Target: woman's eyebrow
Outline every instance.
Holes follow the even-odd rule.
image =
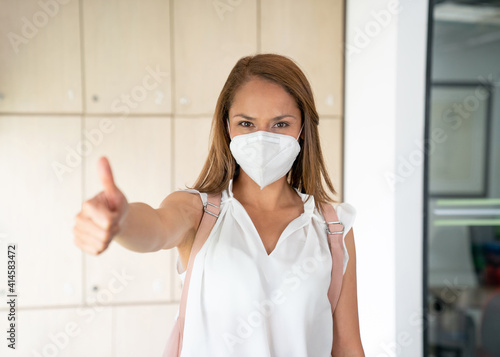
[[[296,119],[296,117],[290,114],[285,114],[273,118],[270,120],[276,121],[284,118],[289,117]],[[248,116],[244,114],[240,113],[241,114],[237,114],[233,115],[233,118],[239,116],[245,118],[243,119],[251,120],[255,120],[255,118]]]

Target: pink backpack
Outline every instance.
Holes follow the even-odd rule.
[[[178,317],[171,332],[162,357],[178,357],[181,355],[186,304],[191,273],[194,261],[196,255],[207,239],[218,217],[220,210],[221,193],[217,194],[208,194],[207,201],[204,205],[204,212],[201,222],[194,240],[189,259],[182,291]],[[330,250],[332,255],[332,266],[331,281],[328,293],[333,316],[340,294],[343,276],[343,234],[344,226],[339,220],[335,210],[332,204],[322,203],[321,208],[325,221]],[[332,225],[342,226],[340,231],[330,231]]]

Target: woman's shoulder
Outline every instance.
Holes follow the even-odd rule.
[[[179,188],[175,190],[170,192],[167,197],[170,196],[176,197],[176,196],[180,198],[180,197],[184,197],[184,198],[193,196],[192,195],[192,193],[198,193],[199,191],[192,189],[183,189]]]
[[[199,191],[199,190],[191,188],[185,189],[179,189],[170,193],[164,200],[161,205],[170,204],[178,204],[182,207],[186,207],[191,208],[197,211],[202,210],[204,206],[206,206],[209,199],[208,193]],[[222,193],[222,199],[221,206],[224,200],[224,193]]]
[[[357,213],[355,207],[351,204],[347,202],[335,202],[331,204],[334,208],[338,218],[344,226],[346,233],[352,226],[354,222]],[[315,207],[314,212],[314,216],[319,222],[324,222],[324,218],[320,210],[319,212]]]
[[[195,207],[202,206],[202,201],[197,197],[193,193],[186,190],[178,189],[180,190],[173,191],[167,195],[163,201],[162,200],[161,206],[167,204],[180,204],[183,206],[187,205]]]

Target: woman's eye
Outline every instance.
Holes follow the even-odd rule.
[[[238,123],[238,125],[246,127],[250,125],[252,124],[251,122],[247,121],[242,121]],[[247,125],[248,123],[249,125]]]
[[[288,126],[288,123],[284,122],[280,122],[276,123],[276,127],[277,126],[282,128]]]

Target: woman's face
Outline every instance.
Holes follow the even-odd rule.
[[[253,79],[240,87],[235,94],[232,105],[229,110],[229,118],[230,134],[231,138],[238,135],[250,133],[257,131],[265,131],[288,135],[298,138],[301,127],[301,113],[293,97],[288,93],[279,85],[270,81],[259,79]]]

